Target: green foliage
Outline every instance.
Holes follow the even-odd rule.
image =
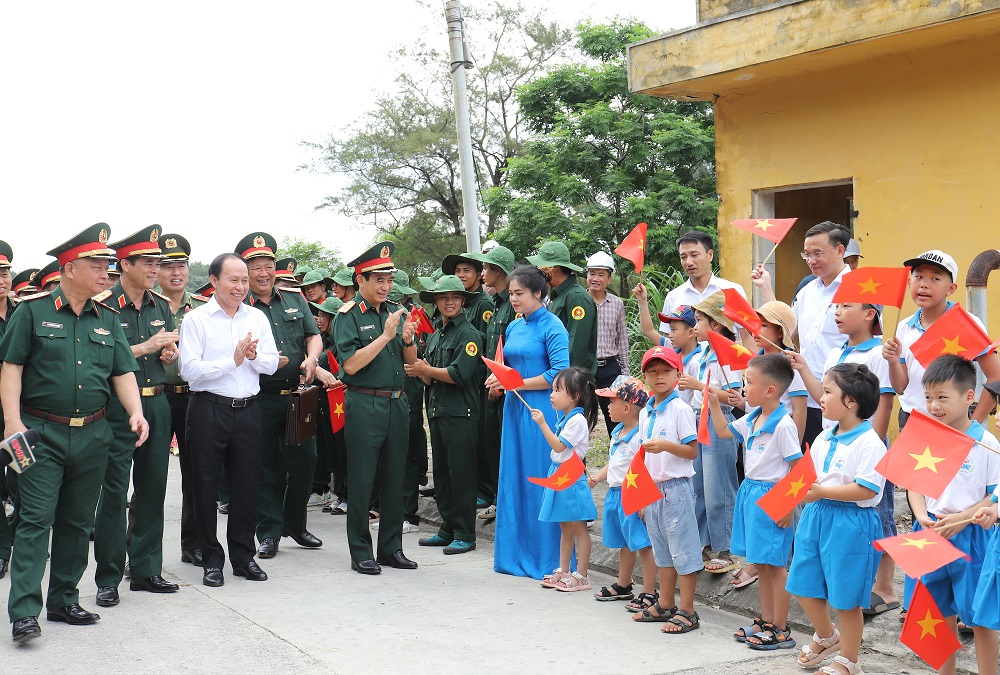
[[[338,249],[325,246],[322,242],[293,237],[285,235],[278,246],[277,255],[281,258],[292,257],[296,259],[298,266],[307,266],[311,268],[324,268],[333,276],[343,266]]]
[[[208,265],[209,264],[191,260],[189,263],[189,279],[187,289],[192,292],[200,288],[209,282]]]
[[[654,346],[643,333],[641,327],[638,303],[634,295],[623,296],[625,307],[629,346],[629,370],[630,374],[637,376],[641,373],[641,359],[646,350]],[[649,306],[654,326],[660,325],[656,314],[663,306],[665,297],[668,292],[684,283],[687,279],[683,272],[672,269],[664,271],[643,271],[643,283],[646,287]]]

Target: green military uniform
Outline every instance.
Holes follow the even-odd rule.
[[[404,474],[403,497],[404,519],[414,525],[418,525],[420,521],[418,513],[420,486],[427,484],[428,460],[427,438],[424,426],[424,384],[419,378],[407,377],[404,386],[409,408],[408,443]],[[393,287],[388,296],[389,300],[403,305],[408,313],[413,311],[416,307],[411,298],[417,295],[417,291],[409,286],[409,275],[400,269],[393,273]],[[420,341],[417,342],[418,358],[422,356]]]
[[[87,565],[90,533],[113,434],[104,414],[110,397],[110,378],[136,371],[137,367],[115,311],[89,298],[77,316],[61,287],[52,293],[37,294],[16,311],[0,344],[0,357],[6,365],[21,366],[21,419],[27,427],[36,429],[43,438],[34,451],[37,463],[18,478],[20,514],[17,535],[17,554],[12,561],[8,614],[12,621],[38,616],[42,606],[41,581],[45,570],[50,531],[53,538],[47,604],[50,611],[78,603],[79,593],[77,585]],[[56,249],[62,264],[82,258],[107,258],[112,254],[106,245],[109,228],[100,222]]]
[[[470,324],[485,336],[486,326],[494,311],[494,302],[492,297],[483,290],[481,284],[477,281],[476,290],[468,292],[464,313]],[[442,263],[441,269],[444,275],[453,275],[459,262],[471,263],[480,273],[482,269],[482,253],[466,253],[446,256]],[[435,323],[436,328],[441,327]]]
[[[284,444],[284,437],[289,394],[299,386],[302,364],[306,356],[305,340],[319,333],[308,304],[301,292],[295,289],[274,289],[266,302],[251,291],[247,296],[246,303],[262,311],[268,317],[276,345],[281,355],[288,358],[288,363],[271,375],[260,375],[261,391],[257,398],[262,422],[263,450],[257,500],[257,538],[262,543],[267,539],[277,540],[290,534],[297,536],[306,531],[306,510],[314,473],[317,450],[315,437],[296,446]],[[274,257],[275,240],[265,233],[251,233],[237,245],[236,252],[247,261],[260,256]]]
[[[426,410],[430,428],[436,501],[442,520],[435,542],[441,545],[453,542],[475,542],[476,492],[476,450],[482,385],[485,375],[485,368],[480,356],[482,352],[482,335],[467,319],[463,312],[454,317],[427,339],[425,358],[432,368],[446,368],[454,384],[433,379],[426,392]],[[435,290],[421,293],[421,301],[432,302],[438,293],[464,292],[464,286],[457,276],[445,275],[437,283]],[[456,545],[452,550],[456,552],[467,550]]]
[[[13,521],[8,521],[5,509],[0,515],[0,578],[6,575],[11,553],[11,544],[14,532]],[[0,241],[0,269],[4,270],[8,276],[13,258],[12,248],[5,241]],[[5,293],[4,298],[6,302],[4,316],[0,317],[0,339],[2,339],[13,312],[17,306]],[[10,469],[0,468],[0,472],[6,470],[7,475],[6,480],[7,489],[14,504],[15,510],[13,518],[16,518],[17,511],[16,498],[16,472]],[[0,480],[0,487],[4,482]],[[4,474],[0,473],[1,480]],[[0,503],[0,509],[4,505]]]
[[[143,414],[149,424],[150,432],[145,443],[137,449],[135,433],[130,429],[129,416],[117,397],[112,396],[108,406],[108,420],[114,436],[96,515],[94,554],[97,565],[95,580],[98,587],[116,588],[122,580],[127,553],[133,581],[160,576],[162,571],[163,506],[165,499],[171,431],[169,405],[164,394],[165,373],[159,351],[135,357],[139,369],[136,376],[141,395]],[[162,330],[170,332],[175,330],[175,323],[166,297],[147,290],[142,292],[139,308],[134,304],[119,280],[112,288],[99,295],[98,299],[117,309],[119,322],[130,347],[140,345]],[[133,257],[160,256],[159,228],[153,225],[111,245],[121,260]],[[126,540],[126,517],[130,469],[135,489],[131,500],[135,517]]]
[[[11,290],[15,296],[21,296],[35,293],[38,289],[34,283],[35,277],[40,270],[37,268],[30,268],[20,272],[11,279]]]
[[[372,542],[367,515],[377,472],[382,476],[379,500],[381,518],[378,533],[378,558],[388,557],[402,551],[402,528],[403,512],[402,491],[410,407],[403,389],[405,384],[403,331],[405,322],[400,321],[394,338],[365,366],[352,374],[345,373],[342,379],[349,386],[345,398],[346,443],[351,456],[348,474],[349,498],[347,533],[353,568],[362,573],[379,573],[373,563]],[[378,307],[370,306],[360,293],[342,307],[333,328],[336,351],[343,366],[359,351],[380,337],[389,314],[399,310],[400,306],[387,300]],[[350,264],[357,273],[391,273],[393,269],[390,257],[394,244],[380,243]]]

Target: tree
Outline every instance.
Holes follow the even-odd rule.
[[[297,238],[285,235],[278,246],[277,255],[281,258],[291,257],[296,259],[298,266],[307,266],[311,268],[323,268],[333,275],[343,266],[340,256],[339,251],[333,248],[329,248],[320,242]]]
[[[496,238],[522,258],[534,251],[543,240],[558,239],[566,242],[577,261],[601,249],[612,251],[638,222],[648,222],[646,263],[663,269],[677,264],[674,242],[680,232],[695,228],[714,233],[718,206],[715,189],[713,113],[707,103],[681,102],[630,94],[628,87],[624,47],[629,43],[651,37],[657,33],[635,20],[617,20],[607,25],[579,24],[576,44],[585,62],[554,66],[546,75],[522,86],[516,100],[526,128],[535,134],[526,144],[523,156],[510,159],[506,173],[509,183],[488,190],[485,201],[492,212],[505,214],[505,223]]]
[[[337,133],[321,143],[307,143],[319,157],[309,170],[344,174],[349,181],[339,194],[328,196],[317,208],[333,208],[395,241],[400,264],[425,273],[437,265],[446,253],[465,250],[462,200],[449,57],[442,30],[433,46],[424,39],[398,49],[395,57],[408,68],[397,76],[395,90],[379,96],[373,108],[352,126]],[[510,8],[492,0],[482,9],[468,8],[467,19],[471,34],[466,39],[475,67],[467,72],[476,176],[480,187],[505,186],[507,163],[522,150],[524,129],[516,102],[516,90],[560,57],[573,34],[520,6]],[[486,207],[486,236],[492,236],[502,214]],[[428,5],[441,26],[440,4]]]

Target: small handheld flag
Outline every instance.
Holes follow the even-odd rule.
[[[335,374],[340,371],[340,365],[331,350],[327,350],[328,360],[328,371]]]
[[[630,515],[661,499],[663,496],[652,479],[645,464],[645,448],[641,445],[630,464],[621,488],[621,497],[623,510],[626,516]]]
[[[933,529],[921,529],[907,534],[876,540],[873,545],[876,549],[890,555],[907,576],[917,579],[961,558],[971,560],[970,556],[953,545]]]
[[[777,522],[786,516],[804,499],[810,488],[816,480],[817,476],[813,461],[807,446],[806,451],[790,472],[757,501],[757,505],[773,520]]]
[[[534,477],[528,477],[529,482],[557,491],[563,490],[574,484],[584,473],[585,467],[578,455],[574,451],[570,459],[560,464],[554,472],[548,478]]]
[[[511,367],[502,364],[482,356],[484,362],[500,383],[503,388],[507,390],[514,390],[524,386],[524,380],[518,371]]]
[[[771,241],[777,245],[791,229],[797,220],[797,218],[780,219],[771,218],[769,219],[746,219],[736,220],[731,223],[734,227],[747,231],[762,237]]]
[[[969,360],[973,360],[983,353],[991,343],[990,338],[961,305],[957,304],[949,309],[936,321],[910,347],[911,354],[926,368],[939,356],[946,354],[954,354]]]
[[[711,444],[711,438],[709,430],[709,389],[710,391],[709,383],[706,383],[704,387],[702,404],[700,412],[699,421],[697,432],[697,442],[706,445]]]
[[[762,326],[762,320],[747,300],[739,292],[732,288],[723,289],[724,298],[723,314],[730,319],[744,328],[756,337],[759,333]]]
[[[902,431],[876,466],[877,471],[895,484],[924,495],[938,499],[946,487],[957,474],[975,442],[971,437],[944,424],[929,416],[914,409]]]
[[[330,420],[332,432],[337,433],[343,429],[345,424],[345,397],[346,385],[340,384],[327,390],[327,394],[330,411]]]
[[[946,622],[942,613],[936,604],[928,589],[918,581],[914,591],[899,640],[936,670],[940,669],[952,654],[961,648],[961,644]]]
[[[417,332],[431,334],[435,332],[433,325],[426,313],[423,307],[417,307],[412,310],[410,317],[410,321],[417,324]]]
[[[901,308],[906,294],[909,275],[909,268],[860,267],[843,275],[840,285],[833,298],[832,303],[846,303],[851,302],[886,305]]]
[[[741,344],[734,342],[714,331],[709,331],[707,337],[708,341],[718,360],[719,364],[726,366],[734,370],[743,370],[747,368],[750,360],[756,355]]]
[[[627,235],[620,245],[613,251],[620,256],[627,259],[633,263],[637,274],[641,274],[644,264],[645,245],[648,224],[642,221]]]

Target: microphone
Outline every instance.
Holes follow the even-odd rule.
[[[22,473],[33,465],[36,461],[33,452],[33,447],[41,440],[41,436],[36,429],[27,429],[26,431],[17,433],[0,441],[0,462],[10,456],[9,466],[17,473]]]

